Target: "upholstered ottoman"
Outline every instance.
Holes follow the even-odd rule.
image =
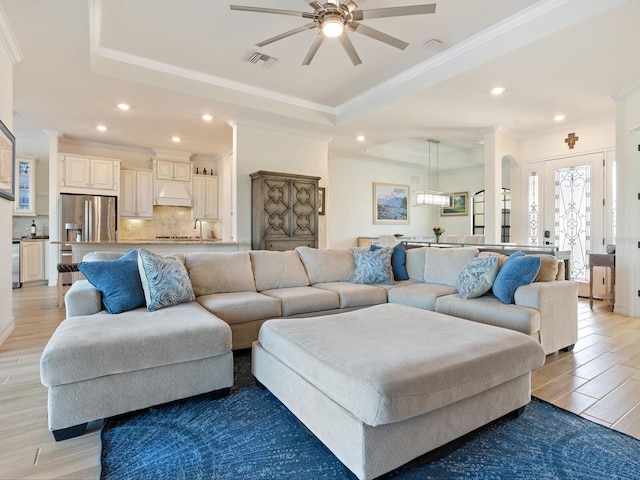
[[[267,321],[260,330],[259,339],[253,346],[253,374],[361,480],[375,478],[504,415],[519,409],[530,401],[530,371],[544,364],[545,355],[538,342],[524,334],[402,305],[386,304],[346,313],[303,319],[277,319]]]
[[[68,318],[61,323],[45,347],[41,359],[41,381],[48,389],[48,424],[57,441],[82,434],[88,422],[208,392],[227,393],[233,384],[233,355],[231,351],[231,331],[228,324],[208,312],[195,301],[176,305],[151,312],[141,308],[113,315],[104,311],[95,314]]]

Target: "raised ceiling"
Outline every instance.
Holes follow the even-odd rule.
[[[477,148],[485,129],[500,126],[516,136],[555,127],[553,116],[562,112],[569,123],[613,115],[615,106],[609,96],[640,80],[640,65],[633,61],[640,36],[634,21],[640,17],[640,3],[636,0],[439,0],[435,14],[368,20],[361,22],[410,43],[404,52],[353,32],[349,34],[364,64],[354,67],[341,46],[327,39],[309,67],[300,65],[317,32],[311,30],[257,49],[255,43],[306,23],[302,18],[231,11],[227,2],[208,0],[61,0],[0,0],[25,58],[14,66],[14,128],[19,132],[59,131],[68,137],[95,142],[145,148],[171,148],[209,156],[231,151],[230,118],[316,132],[331,137],[330,154],[413,162],[421,139],[438,138],[444,151]],[[312,11],[304,0],[232,0],[234,4]],[[432,1],[355,0],[362,9],[424,3]],[[268,68],[245,62],[249,55],[256,50],[279,60]],[[125,115],[114,107],[120,100],[133,105]],[[488,91],[498,84],[508,89],[498,98]],[[201,113],[211,113],[215,119],[207,124],[200,119]],[[172,134],[184,139],[178,146],[170,141]],[[107,132],[97,132],[96,124],[106,124]],[[366,142],[355,141],[356,134],[365,134]]]

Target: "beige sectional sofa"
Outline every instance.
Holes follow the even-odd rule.
[[[52,431],[63,431],[85,422],[208,391],[229,389],[233,381],[232,350],[248,348],[257,340],[260,327],[266,320],[279,317],[292,318],[337,313],[385,303],[403,304],[522,332],[538,340],[547,354],[563,349],[571,349],[577,338],[577,283],[564,280],[560,262],[556,264],[553,280],[517,287],[514,304],[506,305],[489,294],[473,299],[462,299],[456,292],[456,278],[465,264],[480,253],[474,247],[443,249],[428,247],[407,250],[405,264],[409,279],[387,285],[351,283],[357,266],[350,250],[321,250],[300,246],[295,252],[254,251],[233,253],[191,253],[180,257],[188,273],[196,300],[150,312],[144,307],[114,315],[104,312],[100,292],[86,280],[75,282],[65,297],[67,316],[45,349],[41,362],[41,380],[49,389],[49,426]],[[157,378],[166,383],[179,377],[182,387],[168,396],[151,389],[152,394],[143,399],[153,383],[125,388],[128,378],[137,378],[141,369],[153,368]],[[202,348],[197,354],[179,353],[176,348],[190,350],[190,329],[207,325],[207,318],[211,324],[201,335],[220,335],[222,339],[209,350]],[[141,362],[135,358],[143,353],[133,345],[143,344],[147,336],[154,336],[158,352],[171,345],[171,355],[158,354]],[[91,401],[96,402],[110,389],[129,392],[121,398],[110,398],[108,408],[86,404],[82,391],[91,392]],[[213,381],[203,382],[206,372],[198,370],[195,375],[190,374],[190,363],[196,361],[218,370]],[[91,363],[92,359],[101,364],[100,368],[83,365],[81,375],[64,375],[57,370],[76,370],[75,362]],[[112,350],[107,345],[132,336],[138,337],[128,348]],[[103,254],[95,259],[118,258],[122,253]],[[122,359],[114,363],[107,357],[118,354]],[[102,352],[98,361],[91,350]],[[180,328],[171,327],[172,322],[179,322]],[[102,328],[106,335],[95,335]],[[78,434],[78,430],[69,430],[70,435]],[[145,327],[131,329],[132,324]],[[105,382],[104,376],[114,376]],[[87,341],[90,348],[82,346]]]

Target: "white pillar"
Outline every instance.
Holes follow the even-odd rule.
[[[502,181],[502,159],[503,155],[502,132],[500,126],[484,131],[484,166],[485,214],[484,218],[485,224],[485,243],[499,243],[501,240],[501,203]]]
[[[50,286],[57,286],[57,281],[58,277],[57,270],[57,265],[60,260],[60,245],[53,243],[63,240],[60,238],[61,232],[58,203],[59,199],[59,181],[58,142],[59,132],[52,130],[44,130],[44,133],[48,135],[49,147],[49,240],[48,264],[46,267]]]

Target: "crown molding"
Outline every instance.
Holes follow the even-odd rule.
[[[3,9],[2,4],[0,4],[0,42],[5,47],[5,51],[13,65],[19,62],[24,58],[21,50],[14,33]]]
[[[332,136],[301,130],[264,123],[249,120],[239,119],[231,119],[226,122],[233,128],[241,126],[246,126],[266,129],[292,135],[301,136],[317,140],[323,141],[328,143],[332,140]]]
[[[640,91],[640,80],[637,81],[610,95],[610,98],[617,103],[626,100],[630,96]]]
[[[63,133],[58,135],[60,145],[72,145],[96,148],[106,149],[131,153],[143,154],[151,156],[152,152],[151,149],[147,149],[138,147],[132,147],[120,145],[97,142],[89,141],[70,137]]]

